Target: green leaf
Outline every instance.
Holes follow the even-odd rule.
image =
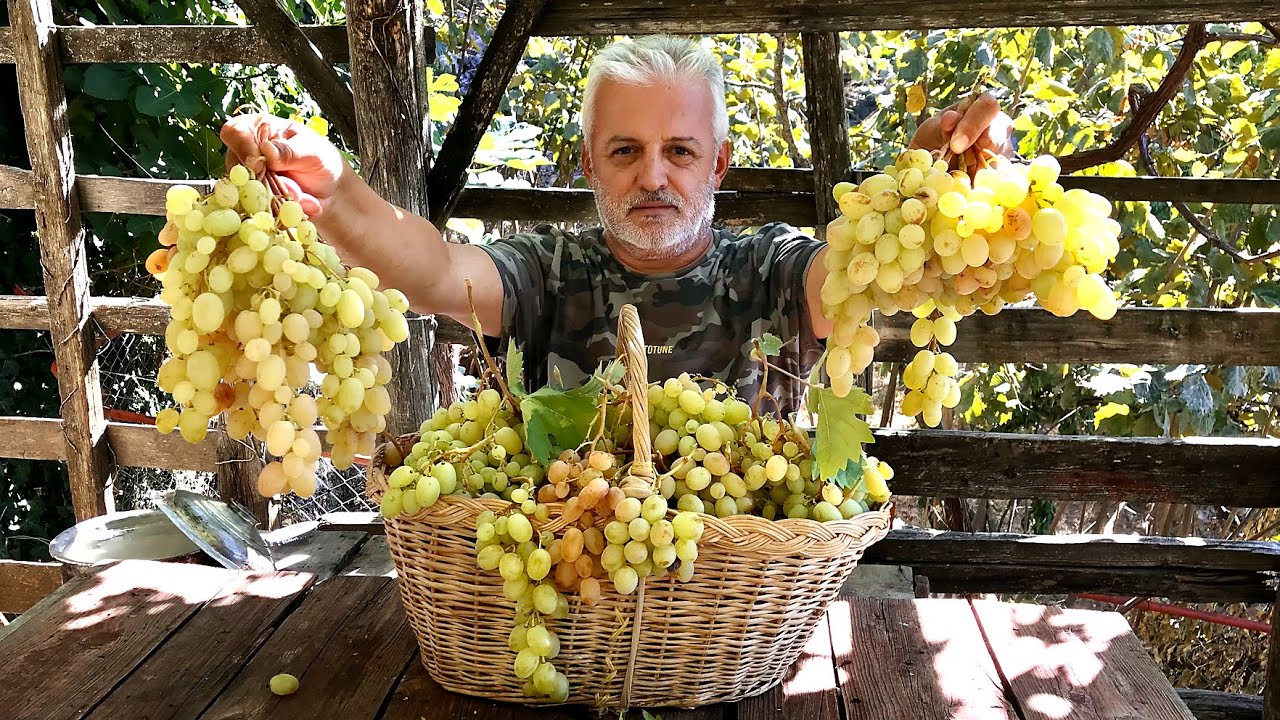
[[[770,333],[765,333],[760,340],[760,345],[766,356],[777,356],[783,344],[780,338]]]
[[[172,114],[175,104],[175,93],[167,92],[161,88],[155,86],[143,85],[136,88],[134,103],[139,112],[156,117],[162,117]]]
[[[1050,68],[1053,64],[1053,60],[1055,45],[1053,31],[1048,28],[1039,28],[1036,33],[1034,43],[1034,48],[1035,55],[1043,65]]]
[[[510,339],[505,362],[507,378],[507,383],[510,390],[517,398],[522,397],[527,394],[523,384],[524,365],[523,354],[516,347],[514,339]]]
[[[855,489],[862,485],[865,491],[865,485],[863,478],[866,466],[864,457],[860,457],[851,461],[835,476],[834,481],[837,486],[845,490]]]
[[[125,71],[117,67],[103,64],[93,64],[85,72],[82,88],[84,92],[96,98],[106,100],[122,100],[126,98],[133,83],[133,77]]]
[[[1095,64],[1102,65],[1109,63],[1114,57],[1115,53],[1114,42],[1109,32],[1104,28],[1099,27],[1092,30],[1086,38],[1086,54]]]
[[[1260,134],[1259,140],[1261,145],[1264,149],[1273,150],[1280,149],[1280,126],[1276,126],[1268,129]]]
[[[578,447],[586,437],[598,410],[599,395],[604,388],[598,378],[593,377],[581,387],[565,391],[546,387],[524,397],[519,404],[526,425],[527,443],[530,450],[543,465],[547,465],[561,450]]]
[[[826,481],[834,478],[852,462],[859,462],[863,454],[862,444],[874,442],[869,426],[859,415],[870,413],[872,409],[871,398],[860,388],[854,387],[846,397],[838,398],[830,388],[817,388],[809,391],[817,397],[818,419],[814,454],[818,467],[820,480]]]
[[[1261,303],[1274,307],[1280,307],[1280,282],[1274,282],[1261,283],[1254,287],[1252,291],[1255,299]]]

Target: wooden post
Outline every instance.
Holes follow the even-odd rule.
[[[833,185],[849,176],[851,164],[843,78],[840,61],[840,41],[838,32],[804,33],[802,37],[803,62],[810,135],[817,220],[816,233],[819,238],[825,237],[825,225],[837,217],[840,212],[831,192]]]
[[[50,0],[9,0],[8,4],[19,91],[34,185],[34,200],[45,291],[48,298],[50,334],[58,370],[63,435],[66,445],[66,460],[75,515],[79,521],[114,510],[111,494],[112,463],[108,455],[99,373],[92,327],[88,324],[90,291],[84,236],[77,191],[58,34]]]
[[[260,495],[257,489],[257,479],[263,466],[262,444],[254,439],[251,435],[243,440],[235,440],[226,433],[226,422],[225,417],[217,423],[217,439],[211,438],[205,442],[217,442],[217,463],[216,478],[219,495],[223,500],[236,502],[249,511],[264,531],[270,527],[269,501]]]
[[[1264,691],[1264,705],[1263,720],[1280,720],[1280,611],[1280,595],[1272,607],[1270,620],[1271,626],[1266,671],[1266,681]]]
[[[429,215],[427,196],[427,162],[429,142],[426,108],[424,22],[422,3],[393,0],[350,0],[347,4],[350,63],[364,178],[388,202],[425,217]],[[388,423],[389,434],[413,433],[434,409],[436,394],[429,358],[434,339],[435,320],[429,317],[411,317],[409,338],[390,354],[395,377],[390,388],[393,404]]]

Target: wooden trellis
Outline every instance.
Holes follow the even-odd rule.
[[[801,32],[812,125],[813,169],[794,170],[733,168],[716,203],[720,221],[779,220],[819,228],[836,213],[827,189],[851,173],[836,34],[842,30],[1224,22],[1280,19],[1280,11],[1249,0],[1045,0],[1035,3],[923,0],[850,3],[839,0],[739,1],[729,13],[716,0],[512,0],[436,167],[427,174],[424,68],[431,46],[420,3],[349,0],[349,26],[301,28],[283,21],[273,3],[241,1],[263,27],[79,27],[55,25],[50,0],[8,0],[12,27],[0,28],[0,62],[17,65],[32,170],[0,166],[0,208],[36,210],[47,297],[0,296],[0,328],[49,330],[59,369],[61,418],[0,417],[0,457],[65,461],[77,519],[107,512],[113,468],[127,466],[219,471],[222,492],[263,512],[253,487],[254,464],[218,430],[197,446],[147,427],[105,420],[94,352],[97,332],[163,334],[168,310],[153,299],[90,296],[81,212],[163,215],[166,188],[179,181],[76,175],[65,111],[62,66],[91,63],[289,63],[325,105],[326,113],[359,130],[355,137],[374,188],[397,204],[441,222],[449,215],[495,220],[591,221],[596,211],[589,190],[464,188],[465,168],[530,35],[762,32]],[[896,462],[895,492],[947,497],[1098,499],[1280,507],[1280,441],[1231,438],[1200,440],[1052,437],[925,431],[879,431],[877,451]],[[1078,547],[981,534],[898,533],[874,549],[870,559],[911,565],[930,577],[935,591],[1111,591],[1203,601],[1273,601],[1280,554],[1269,544],[1167,540]],[[1124,309],[1107,324],[1084,317],[1060,319],[1035,309],[1008,309],[994,317],[974,315],[951,352],[962,362],[1124,362],[1280,365],[1280,310]],[[1280,198],[1280,180],[1069,177],[1062,184],[1091,189],[1115,200],[1274,203]],[[426,360],[431,343],[466,340],[456,322],[412,322],[412,342],[398,352],[392,429],[410,428],[429,414],[437,383]],[[906,340],[910,317],[885,318],[877,360],[905,362],[915,351]],[[41,588],[42,566],[0,562],[0,603],[17,601],[2,588]],[[354,87],[335,87],[325,68],[348,63]],[[1280,719],[1280,693],[1270,693],[1266,717]],[[1272,652],[1271,679],[1280,668]]]

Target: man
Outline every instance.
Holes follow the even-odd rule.
[[[349,264],[365,266],[407,295],[415,312],[447,315],[469,324],[470,313],[464,279],[472,280],[477,314],[487,335],[514,339],[525,354],[527,381],[534,387],[547,383],[554,367],[565,384],[572,387],[612,352],[620,306],[635,303],[642,317],[651,380],[687,372],[721,378],[751,401],[759,389],[759,365],[748,358],[752,339],[770,331],[788,343],[777,363],[793,374],[804,375],[817,360],[832,324],[822,316],[819,292],[825,278],[825,245],[780,222],[743,237],[712,227],[714,196],[731,164],[722,70],[716,58],[692,41],[654,35],[607,47],[592,63],[583,103],[583,170],[593,190],[602,226],[576,234],[546,226],[486,245],[448,244],[428,221],[383,201],[346,163],[332,145],[302,125],[267,115],[232,118],[222,130],[229,162],[265,163],[300,200],[322,235]],[[981,95],[922,123],[911,145],[933,149],[949,144],[955,153],[1010,152],[1011,122],[989,95]],[[802,391],[798,381],[773,372],[768,387],[785,411],[796,409]]]

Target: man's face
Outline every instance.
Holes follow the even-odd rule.
[[[709,89],[699,82],[683,86],[664,84],[642,86],[622,84],[609,80],[599,86],[584,169],[592,187],[603,228],[632,254],[645,260],[675,257],[688,250],[708,231],[714,211],[714,195],[728,164],[728,148],[714,146],[713,129],[714,104]]]

